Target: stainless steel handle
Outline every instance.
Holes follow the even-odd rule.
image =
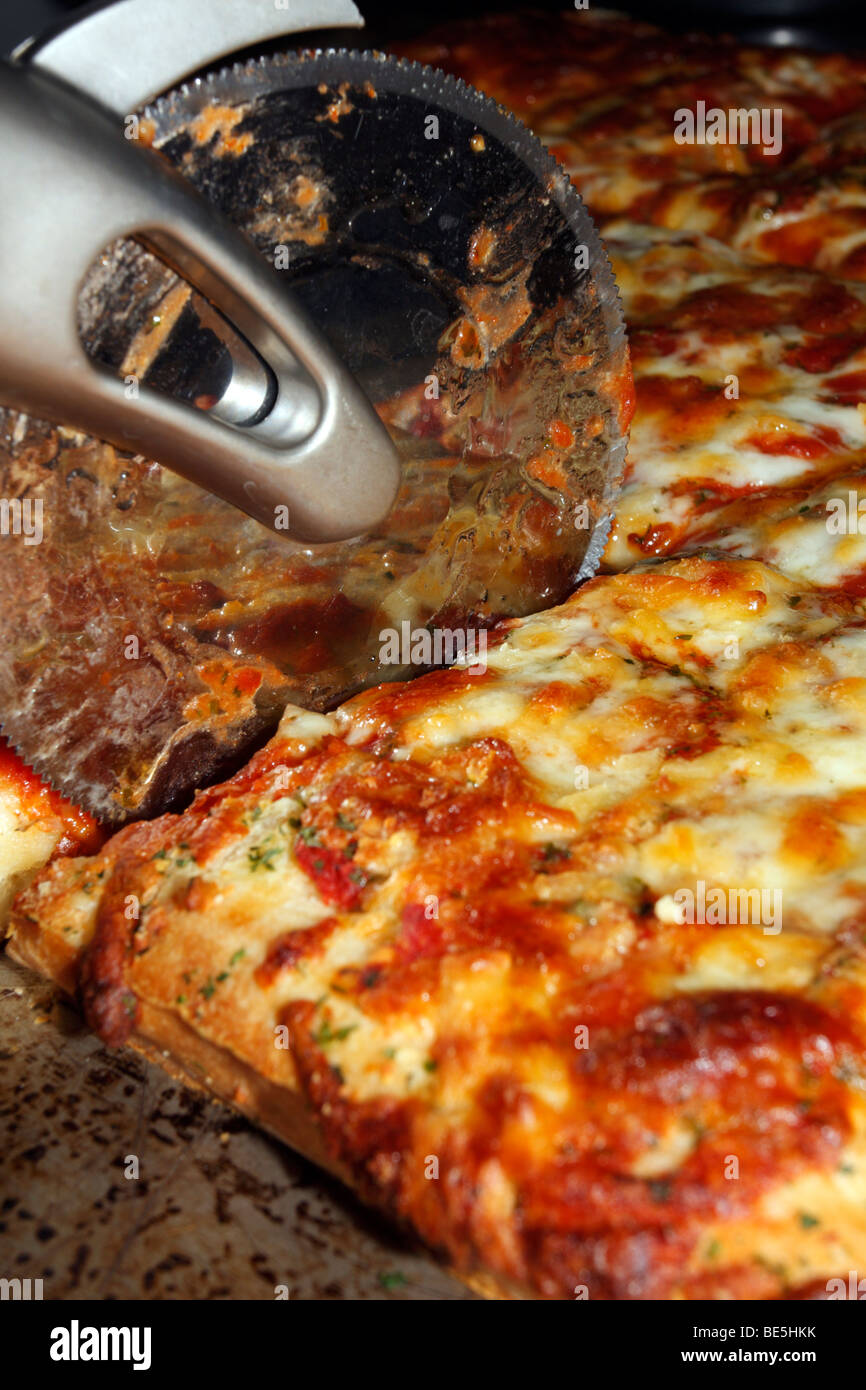
[[[110,0],[42,37],[25,41],[12,55],[15,60],[25,59],[120,114],[130,114],[195,71],[235,51],[283,34],[321,28],[362,27],[364,20],[352,0]]]
[[[41,73],[0,64],[0,142],[3,195],[0,229],[0,396],[16,409],[65,422],[159,460],[273,528],[309,542],[341,539],[373,528],[388,512],[399,484],[399,461],[390,437],[361,389],[251,244],[154,154],[119,135],[113,117]],[[147,388],[129,400],[122,381],[92,362],[79,342],[76,318],[77,295],[88,265],[116,238],[134,234],[148,244],[221,311],[269,367],[277,382],[274,406],[261,422],[240,429]]]
[[[399,485],[400,466],[392,441],[362,390],[252,244],[150,151],[122,137],[116,121],[201,66],[249,44],[295,30],[364,23],[352,0],[260,0],[113,0],[52,34],[19,47],[16,64],[0,64],[0,398],[12,407],[71,425],[156,459],[284,534],[306,541],[339,540],[371,529],[387,515]],[[76,304],[86,270],[113,239],[133,235],[154,250],[215,306],[242,337],[229,390],[209,414],[145,388],[133,399],[121,381],[91,361],[77,337]]]

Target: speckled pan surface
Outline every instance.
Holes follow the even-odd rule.
[[[0,1276],[42,1279],[44,1299],[325,1300],[443,1300],[473,1298],[472,1294],[361,1207],[334,1181],[218,1103],[171,1080],[163,1071],[128,1050],[112,1052],[101,1045],[47,983],[0,956]],[[139,1178],[124,1177],[131,1155],[138,1158]]]

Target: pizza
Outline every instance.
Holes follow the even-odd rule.
[[[594,8],[589,12],[539,16],[536,24],[522,15],[498,15],[448,26],[401,49],[408,56],[452,71],[518,113],[548,145],[569,172],[598,221],[624,213],[634,222],[707,233],[757,258],[830,270],[846,278],[866,279],[866,193],[864,189],[866,57],[746,46],[724,36],[668,35],[654,27]],[[677,112],[698,111],[698,102],[707,111],[778,113],[753,144],[718,140],[708,131],[692,142],[677,142]]]
[[[556,1297],[776,1297],[855,1266],[864,1241],[866,974],[862,917],[866,886],[866,719],[866,628],[857,604],[789,579],[757,561],[689,558],[589,582],[563,607],[511,624],[480,673],[457,667],[361,695],[327,716],[290,708],[275,739],[227,784],[201,792],[189,812],[124,829],[94,857],[59,858],[16,902],[12,954],[80,993],[88,1022],[113,1046],[135,1039],[204,1070],[205,1082],[292,1139],[299,1092],[340,1172],[473,1277],[504,1291]]]
[[[819,1298],[866,1257],[866,532],[866,312],[857,182],[866,67],[861,59],[671,36],[602,11],[466,22],[402,51],[455,72],[521,114],[565,161],[604,229],[629,324],[636,394],[627,473],[601,572],[557,607],[490,625],[486,658],[362,691],[329,711],[288,703],[276,735],[228,779],[204,787],[186,810],[128,826],[104,841],[62,846],[16,895],[8,951],[67,990],[107,1045],[133,1045],[224,1098],[329,1169],[433,1248],[486,1296],[567,1299]],[[786,135],[780,152],[673,141],[673,111],[701,100],[719,107],[780,106]]]
[[[859,494],[866,455],[866,297],[863,286],[797,267],[756,264],[703,234],[665,234],[616,221],[610,225],[608,242],[629,321],[637,407],[630,438],[629,471],[605,559],[617,569],[646,557],[668,555],[698,544],[760,557],[816,584],[853,590],[863,583],[866,554],[858,527],[833,527],[826,507],[832,498]]]
[[[0,739],[0,923],[4,923],[16,891],[55,854],[85,853],[96,849],[104,838],[97,823],[88,813],[66,801],[50,788],[30,769],[4,740]]]
[[[112,825],[181,805],[196,787],[236,767],[275,729],[287,701],[325,709],[362,687],[412,671],[380,660],[381,630],[400,623],[476,630],[563,600],[603,545],[633,402],[628,354],[608,266],[599,247],[600,277],[576,276],[564,209],[575,205],[566,175],[544,162],[538,179],[513,157],[525,186],[518,197],[495,157],[470,154],[464,172],[432,162],[418,111],[412,199],[455,199],[446,235],[431,214],[422,247],[407,247],[399,231],[389,271],[382,269],[382,229],[354,216],[359,200],[392,197],[394,178],[387,141],[374,133],[392,122],[389,93],[358,84],[347,102],[324,82],[294,89],[279,60],[213,79],[233,92],[231,107],[188,87],[142,115],[142,139],[242,230],[277,269],[289,257],[295,284],[323,298],[317,311],[332,334],[355,334],[348,348],[400,455],[402,482],[387,519],[367,535],[309,545],[267,529],[226,502],[150,460],[10,410],[0,410],[0,491],[7,507],[38,509],[43,521],[38,545],[9,538],[0,568],[0,689],[13,712],[11,734],[31,748],[30,729],[40,728],[39,745],[63,793],[85,784],[101,820]],[[212,307],[143,246],[115,241],[88,272],[80,295],[79,332],[92,358],[127,384],[202,402],[228,371]],[[388,332],[406,327],[392,363]],[[367,169],[363,194],[357,186],[357,161]],[[351,306],[343,326],[333,301]],[[368,275],[364,295],[346,288]]]

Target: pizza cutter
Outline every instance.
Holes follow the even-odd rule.
[[[9,226],[34,229],[32,249],[5,231],[0,308],[0,399],[8,404],[0,480],[0,706],[4,734],[51,784],[110,824],[169,808],[242,757],[273,728],[287,700],[322,709],[365,685],[413,672],[382,659],[382,632],[401,625],[474,630],[558,601],[598,565],[624,463],[630,378],[622,314],[608,262],[593,225],[569,179],[525,126],[465,84],[417,64],[355,51],[275,52],[177,83],[227,53],[297,29],[362,23],[349,0],[291,0],[287,10],[234,0],[115,0],[47,40],[24,46],[3,78],[0,108],[27,135],[10,164],[21,203]],[[67,216],[71,266],[49,261],[40,189],[63,257]],[[37,539],[27,504],[45,503]],[[27,306],[39,308],[33,336],[26,336]]]
[[[261,6],[229,0],[179,5],[161,0],[121,0],[32,51],[28,60],[0,66],[0,125],[6,210],[0,228],[0,395],[5,404],[96,434],[134,451],[147,453],[271,526],[283,519],[285,533],[320,542],[354,535],[380,522],[395,499],[400,462],[387,431],[356,381],[302,309],[281,277],[268,268],[242,235],[136,138],[121,139],[117,119],[182,75],[189,60],[197,66],[247,37],[261,37]],[[80,341],[77,319],[78,292],[89,266],[112,241],[134,233],[220,309],[235,349],[218,394],[199,383],[204,409],[189,408],[173,396],[148,389],[131,392],[123,381],[91,360]],[[354,5],[305,2],[298,17],[303,25],[358,21]],[[205,47],[192,58],[182,42],[188,26],[205,36]],[[59,227],[63,228],[62,253],[56,248]],[[99,92],[99,104],[81,94]]]

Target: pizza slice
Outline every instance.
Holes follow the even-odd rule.
[[[95,856],[56,860],[16,901],[10,952],[80,997],[88,1020],[109,1044],[133,1043],[169,1058],[289,1142],[328,1162],[368,1199],[394,1214],[486,1293],[559,1298],[779,1297],[816,1289],[866,1259],[866,918],[866,630],[857,602],[786,578],[758,561],[692,557],[593,580],[560,608],[498,628],[483,670],[459,666],[362,694],[330,715],[289,709],[276,738],[230,781],[200,793],[189,811],[122,830]]]
[[[454,73],[509,108],[548,142],[567,166],[573,158],[578,186],[597,174],[602,182],[586,198],[599,214],[623,209],[649,189],[674,177],[684,181],[713,172],[745,172],[785,166],[814,144],[823,128],[861,108],[866,84],[866,59],[860,54],[825,53],[744,44],[729,35],[673,34],[624,14],[593,8],[540,16],[530,10],[479,17],[437,28],[424,37],[394,46],[403,55]],[[699,100],[719,108],[781,105],[785,111],[783,147],[768,155],[759,144],[732,151],[710,141],[675,142],[675,111]]]
[[[847,279],[866,280],[866,196],[864,184],[866,132],[862,111],[821,129],[818,139],[791,164],[757,173],[749,170],[738,147],[723,146],[728,165],[742,164],[738,171],[679,179],[660,169],[661,183],[648,180],[639,198],[615,201],[608,196],[609,210],[674,231],[684,230],[711,236],[757,260],[809,267]],[[576,183],[580,181],[581,171],[573,157],[568,164]],[[601,170],[590,176],[589,187],[606,177]],[[616,189],[624,186],[611,172],[606,179]]]
[[[863,586],[866,562],[857,510],[866,462],[866,295],[862,287],[796,268],[757,265],[713,239],[684,233],[672,234],[620,221],[611,228],[609,245],[629,323],[636,396],[626,476],[605,558],[610,567],[620,569],[644,557],[674,554],[688,547],[712,545],[780,563],[788,575],[827,585]]]
[[[518,113],[567,168],[586,203],[602,223],[613,217],[716,237],[754,258],[811,267],[855,279],[866,279],[866,205],[863,180],[866,59],[862,54],[818,53],[786,48],[751,47],[724,36],[674,35],[610,12],[590,10],[537,20],[525,13],[454,26],[400,48],[401,52],[456,73]],[[724,122],[716,130],[713,113],[724,113]],[[736,113],[737,135],[731,133],[731,112]]]
[[[14,895],[54,856],[95,852],[104,838],[95,821],[84,811],[61,798],[30,770],[4,740],[0,737],[0,934],[4,928]]]

